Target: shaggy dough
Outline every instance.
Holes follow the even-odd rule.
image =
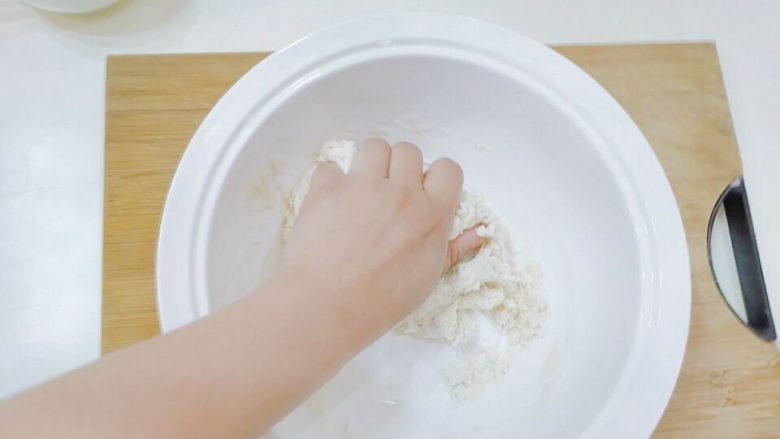
[[[521,270],[517,265],[514,249],[507,229],[478,196],[464,190],[454,223],[450,239],[457,237],[466,229],[478,226],[477,232],[488,240],[472,259],[463,261],[444,274],[431,295],[424,304],[396,327],[397,332],[429,340],[445,342],[468,351],[464,355],[464,361],[444,373],[456,399],[471,397],[489,381],[494,381],[508,370],[508,360],[496,361],[498,355],[505,357],[506,347],[521,344],[539,336],[547,313],[547,304],[540,292],[540,271],[533,265]],[[354,150],[354,142],[347,140],[325,142],[314,162],[334,162],[346,172],[349,168]],[[285,240],[292,227],[308,190],[311,178],[316,168],[316,163],[305,174],[288,198],[282,234]],[[496,343],[479,340],[478,314],[487,317],[503,337],[500,350]]]

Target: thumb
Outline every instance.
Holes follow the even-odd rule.
[[[478,250],[480,246],[484,244],[485,239],[477,234],[476,229],[480,226],[478,226],[465,230],[462,234],[448,242],[448,247],[447,256],[445,263],[444,272],[452,268],[466,256]]]

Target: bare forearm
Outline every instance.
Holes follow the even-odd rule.
[[[0,437],[251,437],[261,434],[337,372],[347,361],[424,301],[444,271],[481,241],[473,229],[448,243],[448,237],[461,192],[463,176],[459,166],[448,159],[437,160],[423,173],[421,152],[416,146],[403,142],[393,147],[380,139],[366,141],[355,153],[348,175],[331,163],[321,164],[312,178],[311,188],[285,246],[280,273],[259,291],[233,305],[180,330],[111,355],[90,366],[0,404]]]
[[[337,306],[323,302],[330,295],[312,282],[281,275],[256,293],[221,311],[180,330],[108,356],[92,365],[25,394],[0,406],[0,429],[14,429],[8,434],[17,437],[51,436],[97,437],[140,436],[149,437],[253,437],[270,427],[340,369],[342,365],[372,339],[374,335],[349,333]]]

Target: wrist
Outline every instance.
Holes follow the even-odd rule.
[[[285,296],[279,299],[289,314],[300,321],[296,325],[300,330],[299,335],[314,344],[313,349],[322,349],[347,362],[382,334],[374,327],[376,322],[364,314],[354,299],[357,295],[352,291],[355,287],[339,281],[338,277],[327,273],[322,273],[301,267],[289,266],[279,270],[267,284],[269,291],[280,292]]]

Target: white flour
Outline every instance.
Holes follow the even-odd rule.
[[[509,348],[521,345],[539,336],[547,316],[547,303],[540,291],[541,271],[534,265],[521,270],[517,265],[512,242],[506,227],[476,195],[464,191],[454,222],[451,239],[460,235],[465,230],[479,225],[477,232],[488,240],[472,259],[463,261],[444,275],[426,302],[396,327],[397,332],[429,340],[448,343],[459,350],[462,361],[443,372],[456,400],[465,400],[478,395],[487,383],[497,381],[509,370]],[[287,199],[282,235],[285,240],[292,227],[308,190],[316,166],[311,166]],[[353,141],[339,140],[325,143],[316,158],[316,162],[333,162],[346,172],[349,168],[355,147]],[[487,330],[478,322],[487,320],[492,324],[493,330]],[[489,332],[493,332],[499,336],[488,337]]]
[[[465,356],[463,362],[448,369],[444,374],[447,383],[450,387],[453,396],[459,401],[467,400],[480,394],[486,385],[492,382],[500,380],[508,371],[510,366],[508,356],[505,351],[492,349],[478,354]]]

